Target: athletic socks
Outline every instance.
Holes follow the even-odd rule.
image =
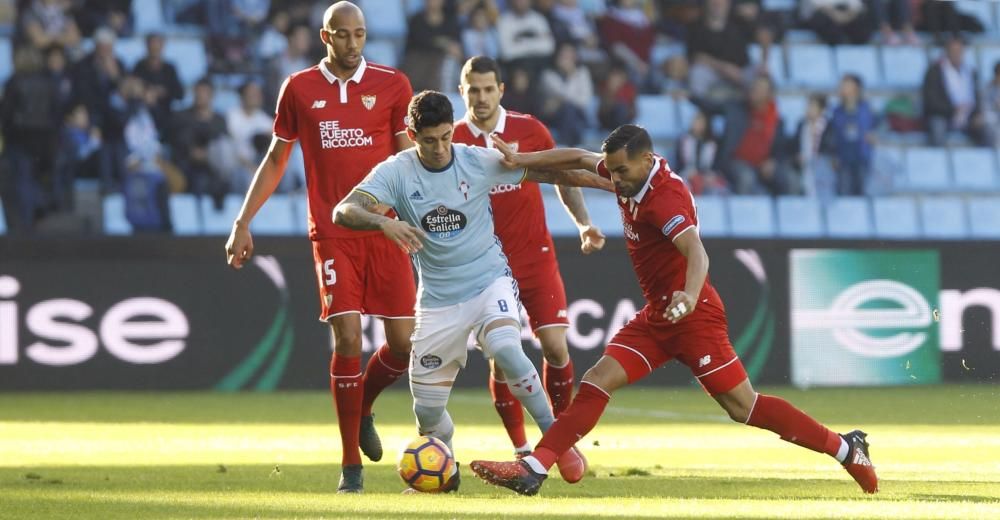
[[[560,456],[594,428],[603,413],[610,399],[610,395],[599,387],[585,381],[581,383],[579,391],[566,411],[562,413],[549,430],[545,433],[533,452],[530,456],[523,459],[535,469],[535,465],[530,459],[534,459],[545,470],[552,467]],[[541,473],[545,471],[535,471]]]
[[[507,385],[506,381],[499,381],[490,376],[489,385],[495,408],[501,419],[511,441],[515,448],[526,446],[527,442],[524,425],[524,416],[521,404],[513,395]]]
[[[505,374],[510,392],[524,407],[532,417],[542,432],[547,431],[554,419],[541,379],[534,366],[522,349],[519,329],[512,326],[501,326],[491,330],[485,334],[485,343],[496,364]]]
[[[372,414],[373,403],[381,392],[407,372],[409,361],[409,356],[402,359],[396,357],[385,343],[369,359],[363,378],[363,398],[361,408],[361,416],[368,416]]]
[[[552,365],[545,360],[543,364],[543,383],[552,405],[553,413],[556,418],[569,407],[572,400],[574,377],[574,368],[571,358],[563,366],[559,367]]]
[[[362,464],[359,448],[359,435],[363,389],[360,356],[348,357],[333,353],[330,368],[330,388],[334,399],[342,445],[342,461],[343,465],[354,464]]]
[[[762,394],[758,394],[749,416],[746,424],[771,431],[777,434],[784,440],[817,452],[832,456],[842,462],[847,457],[847,444],[841,436],[825,427],[803,412],[781,398]]]

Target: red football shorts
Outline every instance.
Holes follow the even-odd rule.
[[[383,236],[370,236],[359,238],[333,238],[313,241],[313,251],[318,283],[321,309],[320,320],[326,321],[335,316],[348,313],[358,313],[387,318],[413,318],[416,298],[416,291],[410,258],[391,241]]]
[[[520,255],[518,265],[511,268],[518,287],[520,302],[527,312],[532,331],[536,332],[541,328],[556,326],[568,327],[566,295],[564,285],[554,252],[549,251],[532,255],[532,260],[525,261]]]
[[[651,322],[648,318],[649,307],[641,311],[615,335],[606,348],[605,355],[612,357],[625,369],[630,385],[649,374],[655,369],[675,358],[688,367],[706,391],[712,396],[728,392],[748,377],[730,342],[725,321],[711,318],[693,319],[689,316],[674,325],[666,321]]]

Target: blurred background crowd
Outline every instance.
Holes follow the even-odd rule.
[[[987,1],[869,0],[360,0],[368,25],[367,59],[406,71],[415,91],[435,88],[452,96],[458,118],[464,111],[456,90],[462,60],[474,55],[494,56],[504,66],[505,108],[535,115],[549,125],[560,145],[596,148],[605,132],[629,121],[645,125],[675,170],[689,182],[696,196],[803,196],[822,201],[915,191],[991,193],[1000,190],[995,152],[1000,125],[1000,11]],[[281,82],[289,74],[317,63],[326,54],[317,35],[327,1],[283,0],[0,0],[0,59],[2,142],[0,194],[7,233],[110,232],[108,211],[121,213],[130,232],[172,230],[178,217],[171,198],[222,213],[244,193],[270,139],[273,109]],[[293,156],[280,190],[293,195],[304,188],[301,160]]]

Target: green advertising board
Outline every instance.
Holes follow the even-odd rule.
[[[938,383],[940,379],[940,350],[937,323],[940,276],[938,251],[929,250],[901,250],[889,251],[797,249],[790,252],[791,345],[792,382],[798,386],[898,385]]]

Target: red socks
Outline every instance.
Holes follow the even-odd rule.
[[[824,453],[835,457],[841,445],[841,437],[813,419],[783,399],[773,396],[759,394],[751,411],[747,424],[776,433],[784,440],[817,452]]]
[[[556,367],[549,364],[546,360],[543,364],[543,379],[544,385],[552,406],[554,417],[558,418],[560,414],[568,408],[572,400],[574,377],[574,366],[570,358],[565,365],[561,367]]]
[[[372,414],[372,405],[380,393],[407,372],[409,361],[409,357],[398,359],[384,343],[370,358],[363,377],[363,398],[361,406],[361,416],[368,416]]]
[[[500,382],[490,377],[489,385],[494,404],[512,443],[516,449],[528,445],[524,427],[524,416],[521,403],[513,396],[506,382]]]
[[[544,435],[532,454],[546,469],[554,465],[559,456],[572,447],[580,439],[592,430],[599,420],[610,399],[610,395],[595,385],[583,381],[576,396],[567,410],[560,415],[552,426]]]
[[[342,444],[342,465],[361,464],[361,460],[359,448],[359,435],[363,390],[360,357],[346,357],[333,353],[330,368],[331,377],[330,386],[335,405]]]

